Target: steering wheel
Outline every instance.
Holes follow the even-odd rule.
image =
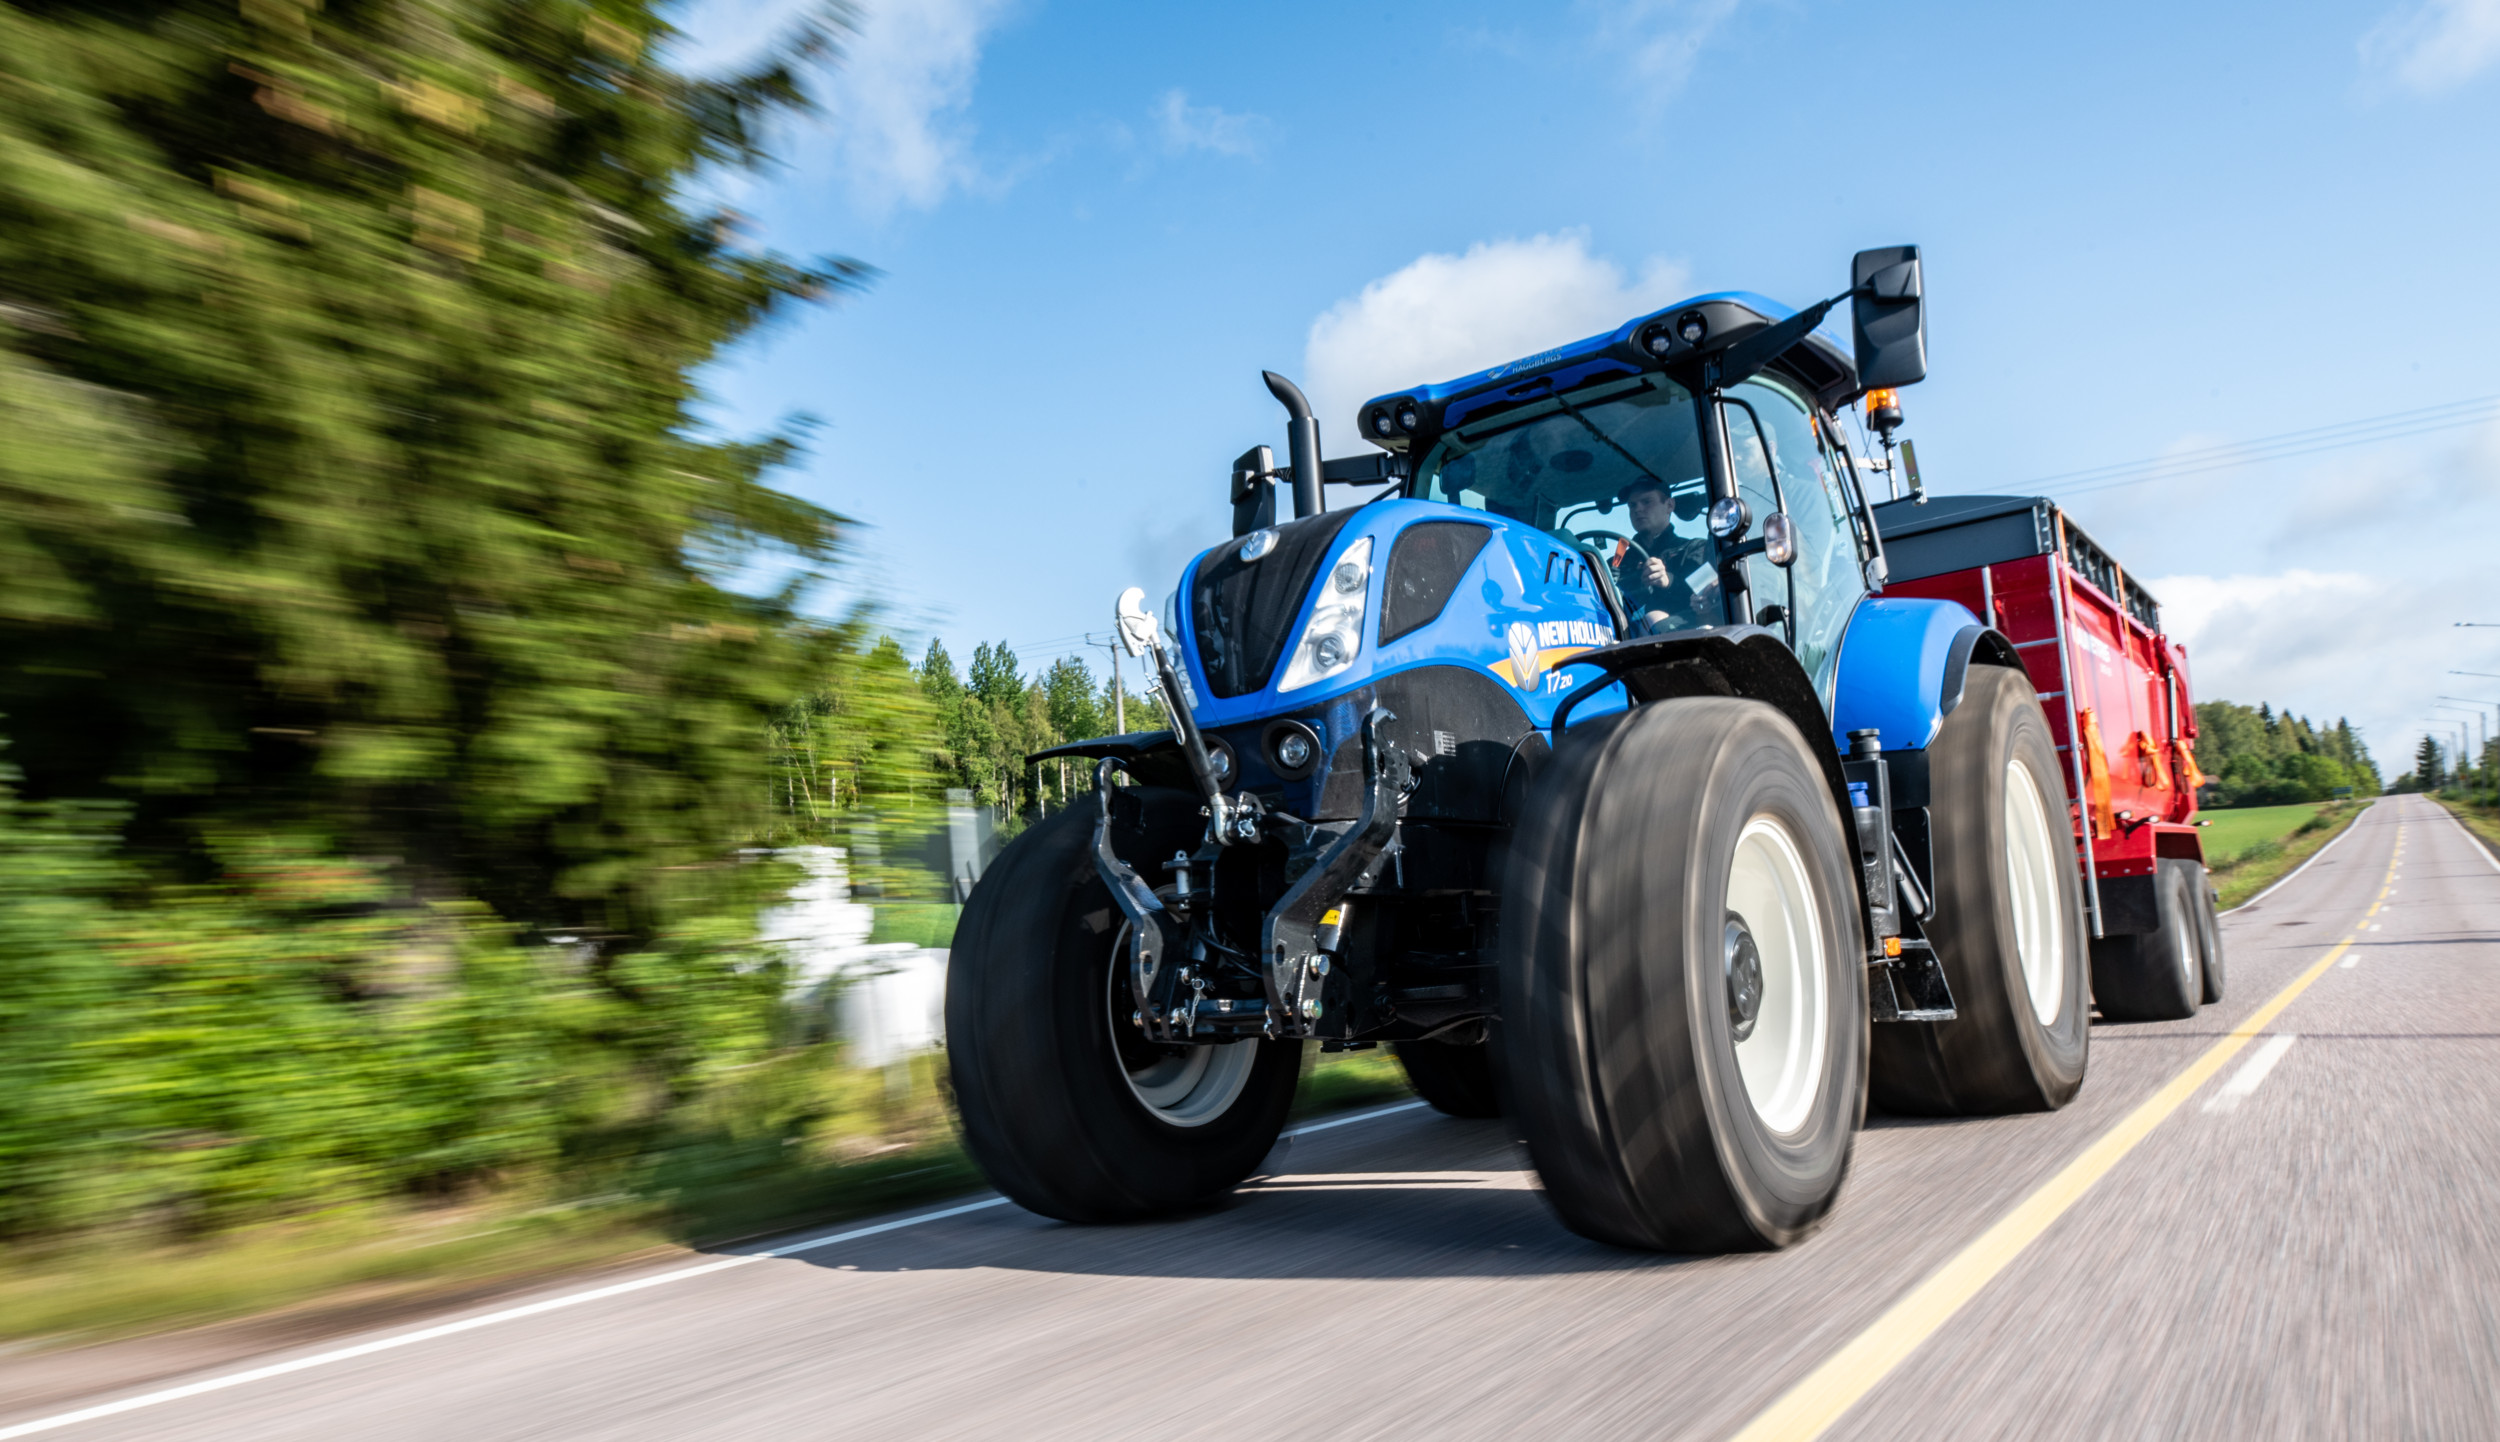
[[[1574,537],[1586,547],[1604,553],[1603,542],[1616,542],[1626,547],[1633,558],[1643,564],[1654,558],[1633,537],[1613,533],[1601,532],[1573,532]]]

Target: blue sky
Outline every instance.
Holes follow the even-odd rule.
[[[709,377],[723,428],[750,432],[802,411],[824,421],[787,486],[863,521],[845,583],[915,644],[1007,639],[1030,666],[1082,646],[1126,584],[1163,596],[1190,554],[1226,534],[1225,465],[1283,429],[1257,371],[1284,370],[1312,390],[1330,455],[1357,452],[1351,408],[1370,392],[1454,375],[1601,329],[1687,293],[1741,287],[1802,303],[1840,289],[1852,250],[1906,240],[1926,247],[1932,375],[1903,398],[1933,490],[2000,491],[2068,472],[2500,394],[2500,0],[2089,7],[1689,3],[1185,6],[1026,0],[868,0],[822,118],[788,128],[776,171],[727,186],[762,246],[860,257],[884,272],[870,291],[753,340]],[[2063,496],[2072,514],[2154,590],[2191,652],[2201,694],[2353,717],[2392,776],[2448,695],[2500,697],[2500,681],[2444,675],[2449,668],[2500,673],[2500,633],[2452,626],[2500,616],[2500,407],[2466,424],[2373,444]],[[699,0],[680,13],[684,64],[726,65],[797,13],[790,0]]]

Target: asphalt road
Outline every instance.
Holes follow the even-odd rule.
[[[998,1204],[848,1240],[783,1239],[784,1256],[679,1262],[582,1301],[564,1288],[406,1326],[0,1416],[0,1439],[89,1407],[154,1401],[44,1429],[57,1438],[512,1438],[1415,1436],[1801,1436],[1828,1421],[1830,1437],[2495,1437],[2500,1426],[2500,867],[2428,801],[2389,798],[2288,885],[2224,920],[2232,994],[2185,1023],[2097,1026],[2085,1091],[2059,1114],[1951,1122],[1872,1121],[1833,1223],[1787,1253],[1698,1260],[1633,1255],[1578,1240],[1553,1221],[1502,1128],[1410,1109],[1303,1133],[1279,1147],[1268,1175],[1204,1216],[1126,1229],[1067,1228]]]

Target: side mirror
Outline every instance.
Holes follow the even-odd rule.
[[[1237,537],[1273,526],[1275,522],[1275,488],[1271,477],[1276,467],[1271,447],[1260,445],[1250,449],[1233,463],[1229,495],[1233,506],[1233,535]]]
[[[1917,246],[1894,246],[1861,251],[1852,260],[1852,307],[1855,356],[1859,386],[1868,390],[1903,386],[1922,380],[1926,372],[1922,267]]]
[[[1159,624],[1155,616],[1143,607],[1144,591],[1139,587],[1129,587],[1120,594],[1116,607],[1116,622],[1123,649],[1132,657],[1142,657],[1159,648]]]

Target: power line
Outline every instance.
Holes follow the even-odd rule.
[[[2298,457],[2338,449],[2375,444],[2475,425],[2500,417],[2500,394],[2448,403],[2149,458],[2054,474],[2024,483],[2019,489],[2079,494]]]

